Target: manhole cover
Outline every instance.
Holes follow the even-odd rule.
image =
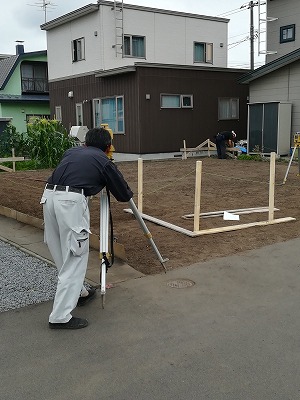
[[[175,279],[177,280],[172,280],[167,282],[167,286],[168,286],[172,288],[179,288],[177,289],[187,288],[192,286],[195,285],[195,282],[191,280],[187,279]]]

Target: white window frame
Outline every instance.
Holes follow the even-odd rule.
[[[193,46],[193,59],[194,63],[204,63],[213,64],[213,43],[209,43],[203,42],[194,41]],[[203,45],[204,49],[204,59],[202,60],[196,60],[196,45]]]
[[[83,120],[83,104],[81,103],[76,103],[75,107],[76,115],[76,126],[82,126],[84,125]],[[81,122],[80,120],[81,118]]]
[[[125,114],[124,100],[124,96],[122,95],[118,95],[116,96],[109,96],[101,98],[94,98],[93,101],[93,126],[96,127],[101,127],[99,126],[103,123],[102,108],[102,100],[109,99],[114,99],[115,101],[115,110],[114,114],[115,122],[115,127],[117,128],[113,129],[110,125],[109,128],[112,129],[114,134],[124,134],[125,132],[125,119],[124,112]],[[122,103],[123,107],[122,109],[123,113],[123,130],[121,131],[118,130],[118,122],[122,120],[122,118],[119,118],[118,101],[118,99],[122,99]],[[100,112],[99,113],[99,124],[97,124],[96,111]]]
[[[99,98],[94,98],[92,102],[93,122],[93,127],[100,127],[101,121],[101,99]],[[97,123],[97,119],[96,112],[97,110],[99,121],[99,123]]]
[[[62,107],[60,106],[55,106],[55,119],[58,121],[62,121]]]
[[[124,134],[125,133],[125,129],[124,112],[125,112],[124,107],[124,96],[116,96],[116,100],[115,98],[116,104],[116,126],[118,127],[119,124],[117,123],[120,121],[122,121],[122,118],[119,118],[118,101],[118,99],[122,99],[123,120],[123,129],[122,131],[118,131],[117,129],[116,133]]]
[[[218,98],[218,120],[238,120],[239,118],[239,98],[223,97],[222,98]],[[226,116],[222,111],[221,102],[227,102],[228,110],[228,112]],[[236,110],[236,114],[235,115],[234,110]]]
[[[83,37],[73,40],[72,41],[72,61],[75,62],[85,60],[85,38]]]
[[[191,94],[172,94],[162,93],[160,96],[160,105],[161,109],[172,109],[189,108],[189,109],[193,108],[193,95]],[[174,106],[167,106],[163,105],[163,96],[174,97],[178,98],[179,102],[179,106],[178,107]],[[184,102],[185,97],[190,99],[190,105],[185,105]]]
[[[146,57],[146,37],[141,35],[136,35],[124,34],[123,39],[123,57],[127,57],[140,58],[145,59]],[[137,37],[139,38],[143,38],[143,47],[144,53],[142,56],[138,56],[133,54],[133,50],[132,39]],[[125,38],[129,38],[130,42],[130,52],[129,54],[125,54]]]

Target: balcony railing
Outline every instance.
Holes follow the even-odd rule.
[[[27,92],[34,93],[47,93],[49,92],[48,81],[46,78],[22,78],[22,92],[29,93]]]

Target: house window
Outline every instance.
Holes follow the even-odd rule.
[[[213,45],[212,43],[208,43],[194,42],[194,62],[209,63],[213,64]]]
[[[86,59],[85,58],[85,42],[84,38],[80,38],[72,41],[72,52],[73,62],[75,62]]]
[[[291,24],[293,25],[283,26],[285,27],[280,27],[280,43],[295,41],[295,24]]]
[[[125,56],[137,57],[141,58],[145,58],[145,38],[144,36],[124,35],[124,39],[123,54]]]
[[[48,86],[48,82],[47,63],[43,62],[31,62],[33,63],[22,62],[21,67],[21,79],[22,93],[29,93],[27,92],[36,93],[48,93],[49,89]]]
[[[125,133],[124,120],[124,96],[116,96],[114,97],[105,98],[99,99],[93,99],[93,113],[94,127],[98,127],[102,124],[108,124],[110,129],[115,133]]]
[[[218,101],[218,119],[221,120],[230,120],[239,119],[239,99],[237,98],[219,98]]]
[[[76,125],[78,126],[82,126],[83,124],[83,110],[82,103],[77,103],[76,106]]]
[[[55,106],[55,114],[54,118],[58,121],[62,121],[62,113],[61,106]]]
[[[161,94],[161,108],[192,108],[193,106],[193,95],[183,95],[165,94]]]

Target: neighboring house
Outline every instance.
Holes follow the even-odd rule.
[[[171,11],[107,1],[98,1],[41,25],[42,29],[47,31],[47,43],[51,113],[69,129],[73,125],[97,126],[107,122],[114,132],[114,142],[117,152],[139,154],[176,152],[182,147],[184,138],[189,146],[196,146],[208,138],[212,139],[221,130],[234,129],[246,138],[247,87],[237,84],[237,80],[246,70],[227,69],[227,47],[228,19]]]
[[[299,0],[267,0],[267,14],[269,22],[267,24],[267,50],[266,61],[267,63],[290,53],[300,48],[300,4]],[[260,0],[262,4],[266,0]],[[276,54],[273,54],[274,50]]]
[[[248,143],[249,152],[261,151],[265,154],[275,150],[278,155],[289,154],[290,148],[293,143],[293,135],[300,130],[300,4],[299,0],[267,0],[267,15],[270,22],[267,23],[267,51],[266,56],[267,64],[245,75],[239,82],[249,85]]]
[[[47,51],[41,51],[25,53],[23,45],[16,45],[16,55],[4,57],[0,61],[0,134],[5,128],[7,123],[10,122],[15,126],[18,132],[26,132],[26,123],[34,116],[39,116],[50,117],[50,111],[47,65]]]

